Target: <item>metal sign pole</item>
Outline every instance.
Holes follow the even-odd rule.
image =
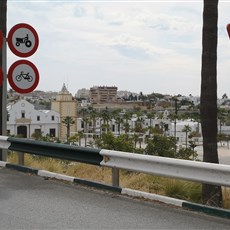
[[[4,38],[2,50],[2,67],[4,79],[3,78],[2,89],[2,135],[6,136],[7,134],[7,69],[7,40],[8,39]],[[2,159],[3,161],[7,161],[7,150],[2,150]]]
[[[6,48],[7,20],[7,0],[1,0],[0,7],[0,29],[2,33],[3,37],[3,43],[1,48],[0,46],[0,67],[2,68],[3,74],[3,79],[2,84],[0,87],[0,131],[0,135],[5,135],[6,133],[6,92],[7,94],[6,89],[7,82],[6,75]],[[1,149],[0,150],[0,160],[6,160],[6,154],[5,150]]]

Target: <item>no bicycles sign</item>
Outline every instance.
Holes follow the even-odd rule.
[[[38,47],[39,43],[39,39],[38,35],[36,31],[33,27],[29,25],[24,23],[20,23],[12,27],[8,35],[8,44],[11,51],[16,55],[20,57],[28,57],[34,54],[36,51]]]
[[[10,85],[15,91],[23,94],[24,93],[29,93],[33,91],[37,86],[39,82],[39,73],[35,65],[29,61],[27,60],[19,60],[12,64],[8,72],[8,80]]]

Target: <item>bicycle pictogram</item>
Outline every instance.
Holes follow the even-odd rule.
[[[31,82],[33,79],[33,78],[30,74],[29,76],[29,71],[26,75],[23,71],[20,73],[21,74],[16,76],[16,81],[18,81],[18,82],[22,80],[23,79],[29,81],[27,82]]]

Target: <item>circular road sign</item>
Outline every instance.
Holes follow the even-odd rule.
[[[39,43],[39,39],[38,35],[36,31],[33,27],[29,25],[24,23],[20,23],[12,27],[8,35],[8,44],[11,51],[16,55],[20,57],[28,57],[34,54],[36,51],[38,47]]]
[[[2,48],[3,44],[3,34],[1,30],[0,31],[0,50]]]
[[[27,60],[20,60],[18,61],[17,61],[10,66],[8,73],[8,80],[11,87],[17,92],[23,94],[32,92],[37,86],[39,82],[39,73],[35,65],[29,61]]]
[[[2,85],[3,81],[3,72],[1,66],[0,68],[0,87]]]

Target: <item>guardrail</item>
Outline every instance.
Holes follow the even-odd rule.
[[[100,165],[100,163],[103,159],[103,157],[99,154],[100,150],[101,149],[94,149],[90,148],[78,147],[73,146],[64,144],[48,142],[31,140],[32,139],[16,138],[12,137],[0,136],[0,148],[7,149],[20,152],[34,154],[42,156],[57,158],[61,159],[74,161],[91,164],[96,165]]]
[[[230,166],[228,165],[208,163],[184,160],[161,157],[137,154],[118,151],[114,151],[102,149],[96,149],[71,146],[64,144],[45,142],[26,139],[8,137],[0,136],[0,148],[26,153],[74,161],[101,166],[109,167],[113,169],[113,186],[119,186],[119,175],[118,170],[123,169],[167,177],[171,177],[205,183],[230,187]]]

